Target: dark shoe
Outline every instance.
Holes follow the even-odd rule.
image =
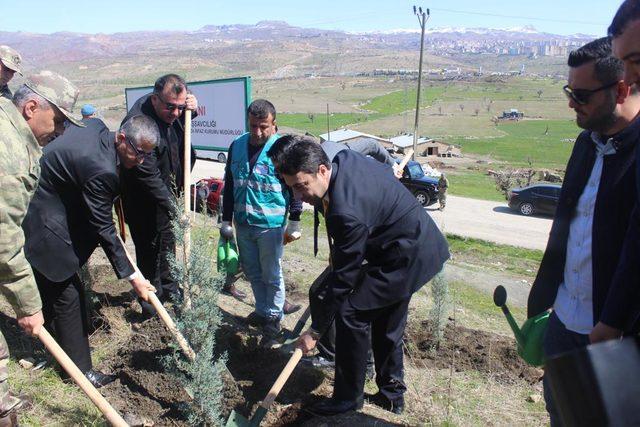
[[[248,315],[245,320],[250,325],[256,327],[260,327],[264,326],[267,320],[266,318],[255,311],[254,311]]]
[[[331,416],[362,409],[363,405],[363,399],[361,398],[355,401],[349,400],[339,400],[332,398],[330,398],[314,405],[308,408],[308,412],[320,416]]]
[[[281,330],[280,319],[275,319],[273,320],[267,320],[263,327],[263,335],[260,341],[259,346],[266,348],[273,348],[278,342],[278,338],[280,334]]]
[[[286,299],[283,308],[283,312],[286,316],[287,315],[294,313],[300,310],[302,306],[299,304],[295,304],[289,303]]]
[[[95,388],[99,388],[112,382],[117,378],[115,375],[108,375],[92,369],[86,372],[85,376],[89,381]]]
[[[235,284],[231,284],[229,285],[224,287],[222,292],[233,297],[239,300],[243,300],[246,298],[247,294],[244,292],[236,288]]]
[[[335,361],[327,359],[322,356],[318,355],[312,356],[306,356],[302,357],[301,362],[302,363],[315,368],[322,369],[333,370],[335,367]]]
[[[367,401],[372,404],[398,415],[403,413],[404,409],[404,397],[402,396],[392,401],[388,399],[385,395],[380,392],[373,395],[367,396]]]

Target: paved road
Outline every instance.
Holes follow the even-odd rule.
[[[428,213],[432,216],[442,230],[449,233],[520,247],[544,250],[546,245],[552,221],[549,217],[525,217],[512,211],[507,207],[506,202],[493,202],[453,196],[448,196],[446,210],[441,212],[437,210],[437,204],[427,208]],[[213,161],[198,159],[192,173],[193,181],[206,177],[222,177],[224,172],[224,164]]]

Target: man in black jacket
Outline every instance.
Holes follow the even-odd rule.
[[[370,343],[374,354],[378,394],[374,400],[396,413],[403,412],[404,395],[402,338],[406,323],[409,302],[412,295],[441,270],[449,255],[446,240],[435,224],[411,194],[389,171],[387,167],[369,160],[351,150],[339,151],[331,162],[319,144],[304,137],[286,136],[274,144],[269,153],[279,173],[297,197],[310,204],[323,206],[330,243],[331,271],[329,275],[330,291],[326,302],[336,317],[336,363],[334,392],[332,398],[313,407],[312,411],[320,415],[332,415],[362,407],[367,353]],[[312,322],[312,328],[300,337],[297,345],[305,352],[312,350],[329,323]]]
[[[172,277],[166,257],[168,253],[175,251],[175,240],[170,222],[174,209],[173,205],[174,195],[182,191],[183,179],[184,127],[184,111],[188,109],[195,112],[197,108],[197,101],[194,95],[188,93],[186,83],[181,77],[174,74],[169,74],[159,78],[155,83],[153,93],[143,96],[132,106],[125,120],[134,115],[142,114],[154,120],[160,134],[159,142],[150,155],[146,157],[145,162],[131,169],[122,171],[121,176],[123,183],[122,197],[125,216],[136,248],[136,258],[142,274],[150,280],[156,288],[158,296],[163,302],[179,295],[178,285]],[[145,317],[154,315],[154,309],[150,304],[140,301]],[[196,157],[192,148],[192,168]]]
[[[127,278],[141,299],[147,300],[147,293],[154,290],[150,283],[134,271],[118,238],[112,215],[113,204],[120,192],[118,168],[131,168],[144,162],[157,143],[159,136],[153,121],[143,116],[136,116],[129,119],[113,137],[100,119],[87,119],[84,128],[70,127],[59,137],[45,147],[41,163],[42,171],[38,187],[22,225],[26,236],[25,254],[32,267],[42,299],[45,320],[55,333],[61,346],[97,388],[113,379],[92,369],[88,337],[87,319],[84,303],[83,287],[76,273],[88,259],[98,245],[102,247],[119,279]]]
[[[622,81],[623,71],[622,63],[612,56],[610,40],[602,37],[570,53],[568,64],[570,68],[568,83],[563,89],[569,100],[569,107],[576,111],[576,123],[584,130],[577,139],[569,161],[547,247],[528,299],[529,318],[549,309],[553,309],[544,342],[544,354],[549,357],[585,346],[618,325],[609,314],[627,315],[619,304],[618,290],[610,286],[618,268],[624,240],[630,223],[631,213],[636,202],[635,155],[640,133],[640,122],[637,118],[640,107],[640,96]],[[545,398],[552,426],[560,422],[545,378]]]

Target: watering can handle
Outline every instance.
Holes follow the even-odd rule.
[[[293,354],[289,360],[287,364],[278,377],[270,390],[265,398],[261,403],[260,406],[265,409],[269,408],[276,398],[298,363],[302,357],[303,354],[301,349],[296,348]]]

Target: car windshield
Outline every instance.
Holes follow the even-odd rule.
[[[422,178],[424,176],[424,172],[420,164],[416,163],[412,163],[407,166],[408,171],[411,178],[416,179]]]

